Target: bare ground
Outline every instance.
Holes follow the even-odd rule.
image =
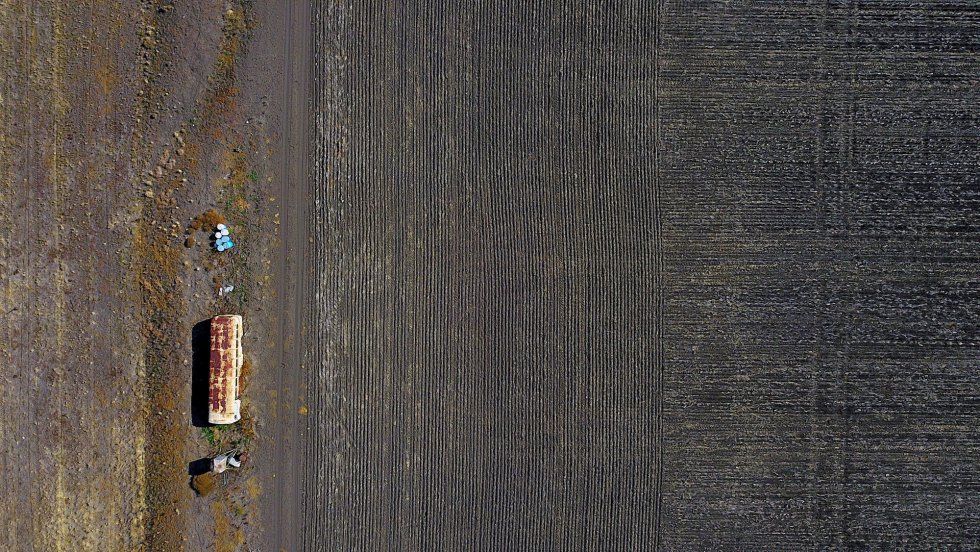
[[[0,473],[0,547],[6,550],[669,549],[968,549],[978,540],[976,353],[980,323],[976,287],[977,17],[970,5],[652,2],[477,3],[231,2],[34,2],[0,2]],[[222,311],[245,313],[250,372],[244,423],[207,434],[195,425],[193,328]],[[213,495],[194,497],[188,464],[243,443],[254,455],[244,471],[223,475]],[[218,257],[195,222],[209,208],[230,222],[239,248]],[[230,298],[215,294],[220,282],[237,286]]]
[[[0,100],[0,162],[3,168],[0,207],[0,263],[2,371],[0,471],[5,474],[2,485],[0,547],[9,550],[130,549],[145,539],[145,387],[144,337],[140,329],[138,278],[133,278],[132,230],[142,211],[133,183],[138,169],[132,162],[132,127],[139,69],[137,63],[139,14],[100,5],[67,10],[65,5],[39,3],[6,3],[0,9],[0,37],[4,77]]]
[[[7,550],[263,550],[259,528],[262,488],[276,489],[275,469],[226,474],[212,495],[195,499],[188,477],[190,463],[243,443],[256,458],[264,443],[257,425],[275,401],[268,401],[277,380],[263,371],[281,363],[279,342],[294,340],[291,335],[265,342],[262,338],[278,330],[278,310],[264,318],[260,313],[278,304],[279,238],[282,161],[271,162],[278,148],[281,103],[269,102],[282,87],[277,75],[249,56],[249,41],[271,28],[277,38],[284,33],[283,18],[273,9],[256,16],[246,2],[80,4],[39,1],[1,5],[0,18],[3,64],[0,217],[2,324],[2,404],[0,460],[4,473],[0,547]],[[251,368],[245,419],[237,427],[207,436],[195,423],[192,381],[196,371],[191,333],[199,322],[221,312],[241,312],[249,322],[246,346]],[[208,247],[208,225],[195,222],[210,208],[231,225],[237,249],[219,257]],[[215,290],[220,282],[236,285],[234,294],[220,298]]]
[[[655,549],[658,532],[660,380],[658,184],[655,169],[656,4],[576,2],[546,7],[533,3],[388,3],[376,10],[358,3],[314,2],[314,287],[310,347],[310,490],[305,549],[426,550]]]
[[[314,265],[310,384],[308,549],[474,550],[961,550],[980,542],[980,408],[975,361],[980,341],[977,191],[980,22],[974,2],[409,2],[362,3],[324,0],[314,3]]]

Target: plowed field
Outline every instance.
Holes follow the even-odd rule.
[[[928,549],[977,543],[978,483],[977,327],[977,86],[980,19],[968,3],[805,4],[720,2],[390,3],[372,7],[324,1],[314,3],[314,273],[309,350],[311,421],[307,549],[342,549]]]
[[[656,162],[656,6],[625,5],[615,14],[588,3],[543,9],[531,5],[390,5],[376,11],[322,3],[315,10],[316,139],[314,157],[316,263],[311,370],[319,378],[311,388],[310,501],[324,506],[307,512],[308,549],[493,549],[648,548],[657,538],[660,465],[660,276],[662,252]]]

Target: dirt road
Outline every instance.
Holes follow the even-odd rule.
[[[266,51],[247,60],[246,74],[257,74],[257,86],[264,88],[274,83],[268,98],[269,128],[279,129],[270,146],[270,192],[276,196],[277,239],[271,251],[276,286],[267,310],[256,322],[257,333],[265,334],[262,367],[256,381],[258,407],[262,414],[262,442],[256,462],[256,476],[261,483],[261,550],[301,550],[304,525],[300,521],[306,508],[305,456],[308,427],[306,408],[307,363],[304,346],[309,330],[311,264],[309,256],[311,229],[310,210],[312,195],[309,174],[311,32],[309,4],[301,2],[271,2],[256,6],[256,17],[260,24],[251,47],[254,52]]]

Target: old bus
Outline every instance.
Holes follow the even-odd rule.
[[[238,315],[222,315],[212,318],[210,330],[209,419],[210,424],[228,424],[236,422],[241,418],[241,403],[239,395],[240,376],[243,360],[241,340],[242,334],[242,317]]]

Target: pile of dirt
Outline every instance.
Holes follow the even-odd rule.
[[[202,229],[206,231],[214,228],[219,224],[223,224],[227,223],[226,218],[214,209],[209,209],[193,219],[190,225],[190,230],[197,231]]]
[[[191,482],[191,486],[199,496],[207,496],[213,492],[217,483],[215,475],[212,472],[199,475],[193,476]]]

